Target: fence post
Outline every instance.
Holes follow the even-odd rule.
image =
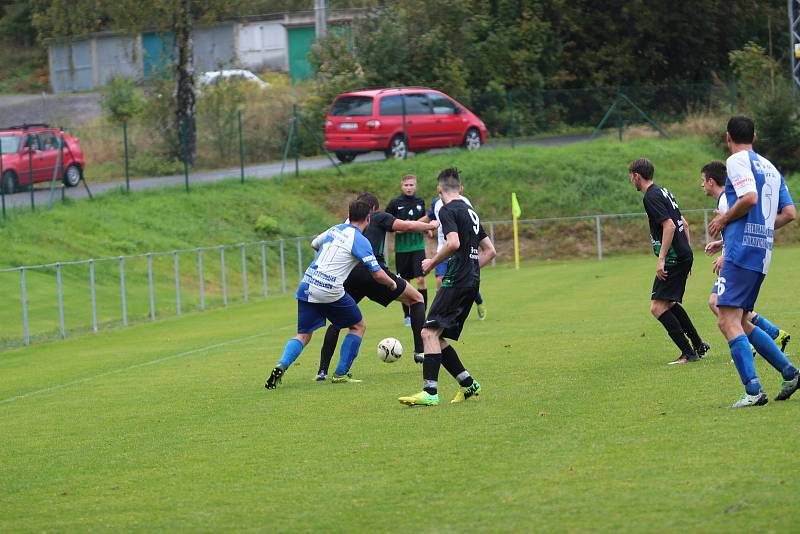
[[[90,258],[89,263],[90,285],[91,301],[92,323],[92,328],[95,335],[98,331],[97,317],[96,298],[95,277],[94,264],[94,260]]]
[[[4,221],[8,220],[7,219],[6,209],[5,194],[5,183],[3,166],[2,159],[2,150],[0,147],[0,198],[2,201],[2,216]]]
[[[280,241],[280,267],[281,275],[282,293],[285,294],[286,292],[286,287],[285,264],[285,242],[282,238]]]
[[[244,171],[244,158],[243,135],[242,118],[242,114],[241,110],[237,110],[237,114],[238,121],[239,141],[240,168],[240,180],[243,185],[245,178]]]
[[[266,242],[262,240],[261,245],[261,254],[262,274],[263,296],[266,298],[268,295],[268,281],[267,277],[266,254]]]
[[[243,287],[244,301],[246,304],[249,300],[248,290],[247,275],[246,252],[246,243],[243,242],[241,246],[242,266],[242,281]]]
[[[596,221],[596,231],[597,251],[598,259],[599,261],[603,259],[603,249],[601,229],[601,217],[597,215],[595,219]]]
[[[708,211],[704,209],[703,213],[704,219],[704,226],[705,244],[707,244],[710,242],[710,238],[708,228]]]
[[[225,256],[224,245],[220,247],[221,274],[222,289],[223,291],[223,303],[226,307],[228,302],[227,295],[227,286],[225,266]]]
[[[27,301],[25,268],[22,266],[20,270],[21,274],[21,297],[22,303],[23,325],[23,339],[26,346],[30,344]]]
[[[493,245],[495,244],[494,229],[494,222],[490,221],[489,224],[489,236],[491,241]],[[496,266],[496,256],[494,259],[493,257],[491,263],[493,267]]]
[[[188,150],[186,136],[185,120],[181,119],[180,123],[179,132],[182,148],[184,168],[185,182],[185,189],[188,194],[189,190],[189,173]]]
[[[155,321],[155,304],[154,293],[153,274],[152,253],[147,253],[148,261],[148,277],[149,293],[150,313],[150,317],[151,321]]]
[[[293,119],[295,127],[295,136],[293,145],[293,149],[295,158],[295,177],[299,176],[299,158],[300,146],[299,125],[297,111],[297,104],[293,104]]]
[[[60,338],[65,338],[64,312],[63,301],[62,269],[60,263],[56,263],[57,284],[58,304],[59,324]]]
[[[298,278],[302,280],[303,274],[303,264],[301,238],[297,237],[297,247],[298,269]]]
[[[29,136],[29,153],[29,181],[30,197],[31,207],[32,211],[35,211],[34,186],[33,173],[32,159],[33,147],[33,136]]]
[[[130,193],[129,170],[129,163],[128,144],[127,125],[127,121],[123,121],[123,130],[124,152],[124,169],[125,175],[126,193]]]
[[[203,311],[205,310],[204,294],[204,275],[203,271],[202,250],[198,250],[198,264],[199,286],[200,310]]]
[[[124,262],[124,256],[119,257],[120,282],[121,300],[122,310],[123,326],[128,326],[127,312],[126,297],[125,285]]]
[[[178,253],[177,251],[173,253],[174,261],[175,286],[176,296],[176,304],[177,314],[180,318],[182,314],[181,303],[180,281],[179,266],[179,260]]]

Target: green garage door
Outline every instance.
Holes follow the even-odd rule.
[[[309,78],[312,74],[310,65],[307,60],[307,56],[313,43],[315,42],[315,28],[312,26],[304,27],[288,28],[289,68],[292,81],[301,81]]]

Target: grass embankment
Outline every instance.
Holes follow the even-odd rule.
[[[29,46],[21,46],[3,41],[0,45],[1,50],[0,57],[0,94],[35,93],[48,89],[47,49],[39,45]]]
[[[641,194],[634,190],[627,177],[627,162],[644,155],[655,161],[657,182],[673,191],[683,209],[710,207],[715,203],[703,195],[699,186],[699,168],[709,160],[723,156],[698,139],[657,140],[651,139],[620,143],[608,138],[554,148],[531,147],[499,148],[472,153],[461,151],[416,157],[405,161],[388,161],[344,166],[344,178],[331,169],[275,181],[249,181],[243,186],[234,180],[214,184],[194,185],[188,195],[179,187],[122,195],[115,192],[92,201],[73,202],[49,212],[15,212],[11,220],[0,228],[1,266],[6,267],[254,241],[261,239],[313,234],[345,217],[347,202],[357,191],[372,190],[385,202],[399,192],[400,177],[410,172],[419,176],[419,195],[430,200],[435,194],[435,177],[443,167],[456,166],[462,169],[467,193],[485,220],[509,219],[509,192],[517,191],[525,218],[629,212],[641,212]],[[546,258],[596,254],[594,221],[589,222],[522,226],[523,258]],[[57,327],[54,270],[44,273],[29,273],[28,288],[34,332],[51,332]],[[603,226],[604,253],[635,250],[646,254],[649,243],[644,220],[618,222],[606,221]],[[64,269],[67,318],[74,328],[89,325],[87,267]],[[0,283],[0,302],[11,303],[0,310],[0,338],[19,338],[21,331],[20,291],[18,275],[3,274]],[[105,309],[101,323],[119,321],[121,302],[117,264],[98,265],[98,305]],[[146,317],[150,306],[146,290],[146,261],[140,260],[127,265],[126,278],[131,319]],[[157,307],[166,314],[176,311],[172,258],[156,260]],[[193,258],[181,259],[181,287],[184,310],[198,307],[197,267]],[[221,287],[219,257],[209,254],[205,259],[207,299],[219,299]],[[241,255],[233,251],[225,258],[230,294],[242,296]],[[248,250],[249,290],[258,293],[260,281],[260,250]],[[501,258],[509,256],[510,225],[495,226]],[[290,242],[286,251],[289,290],[294,284],[297,270],[296,247]],[[265,236],[255,229],[259,216],[270,216],[280,223],[279,231]],[[277,273],[277,249],[269,249],[268,268],[274,284]],[[702,219],[692,218],[695,236],[702,236]],[[792,228],[777,235],[784,241],[797,233]],[[304,262],[312,251],[304,249]]]
[[[293,329],[297,311],[289,296],[185,318],[7,352],[0,357],[1,531],[223,531],[459,532],[465,529],[496,532],[674,532],[783,531],[800,486],[791,465],[797,453],[792,431],[800,414],[800,398],[741,411],[727,409],[742,390],[725,345],[705,304],[713,276],[699,271],[690,277],[684,305],[713,349],[699,364],[665,366],[677,353],[660,325],[646,312],[654,262],[644,255],[606,260],[527,265],[519,272],[503,267],[485,269],[481,288],[490,311],[486,322],[470,317],[457,348],[465,364],[483,385],[483,395],[460,405],[449,405],[456,386],[445,370],[440,373],[442,406],[414,410],[400,405],[395,398],[419,391],[422,371],[409,360],[410,332],[401,326],[399,305],[385,309],[367,302],[362,308],[369,326],[354,371],[364,383],[337,385],[313,382],[322,337],[315,337],[276,391],[264,390],[263,381]],[[759,311],[791,332],[798,332],[796,269],[800,248],[778,249],[759,302]],[[373,353],[379,338],[397,336],[406,346],[406,355],[395,364],[381,364]],[[766,390],[774,397],[779,379],[760,357],[756,363]],[[769,443],[769,453],[759,453],[754,443]]]

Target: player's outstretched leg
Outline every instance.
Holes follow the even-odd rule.
[[[474,396],[478,396],[481,391],[481,387],[480,383],[476,381],[464,367],[455,349],[449,344],[442,349],[442,365],[454,378],[458,382],[460,387],[454,398],[451,401],[451,403],[460,403]]]
[[[324,381],[329,371],[329,367],[338,341],[340,329],[331,324],[326,330],[320,356],[320,362],[316,381]]]
[[[676,302],[671,309],[672,312],[678,320],[683,330],[691,341],[694,351],[699,357],[703,357],[711,347],[706,342],[701,339],[687,313],[680,303]]]
[[[769,364],[781,374],[783,379],[783,385],[775,400],[780,401],[789,399],[797,390],[800,383],[800,374],[797,369],[788,359],[779,348],[773,339],[764,331],[756,325],[748,337],[751,343],[755,346],[757,351],[767,360]]]
[[[299,334],[294,338],[290,339],[285,346],[283,354],[277,365],[272,370],[265,384],[266,389],[275,389],[280,383],[285,372],[299,356],[310,339],[310,335],[304,334]]]
[[[350,372],[353,363],[358,354],[366,326],[362,319],[357,325],[350,328],[349,332],[345,337],[340,350],[340,356],[338,364],[331,381],[333,383],[358,383],[362,380],[353,379]]]
[[[776,343],[780,348],[781,352],[785,352],[786,345],[787,345],[791,338],[790,334],[776,326],[760,314],[754,312],[750,318],[751,323],[765,331]]]
[[[479,320],[483,320],[486,318],[487,312],[481,293],[477,291],[475,301]]]

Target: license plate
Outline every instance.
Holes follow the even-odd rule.
[[[342,123],[338,126],[342,129],[352,130],[358,128],[358,124],[354,123]]]

